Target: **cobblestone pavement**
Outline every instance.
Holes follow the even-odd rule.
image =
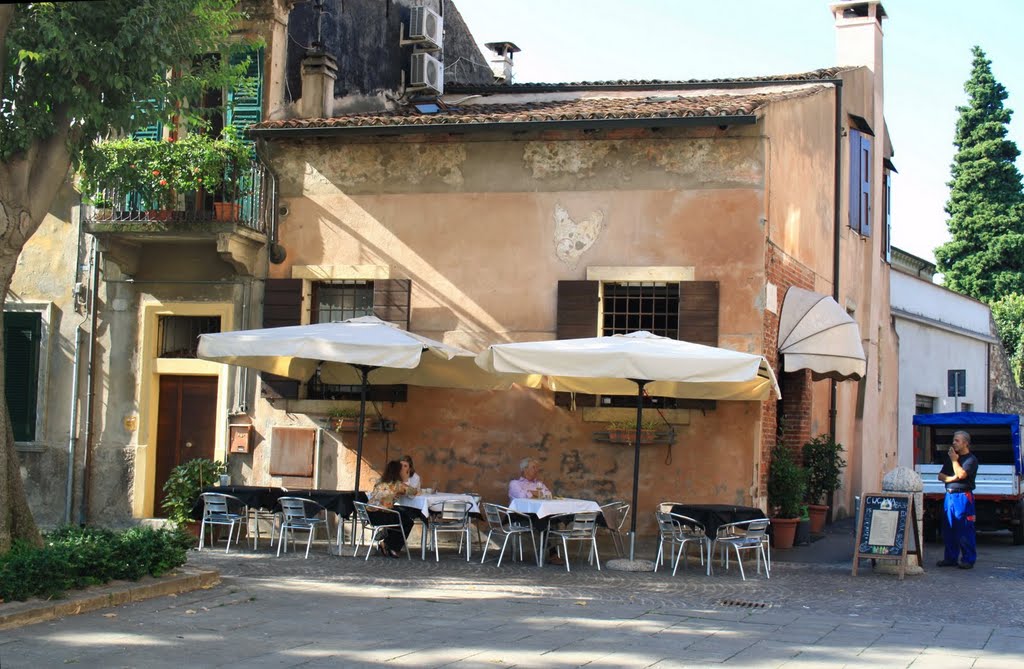
[[[360,667],[364,666],[527,667],[964,667],[990,669],[1024,666],[1024,550],[999,537],[982,541],[978,566],[972,571],[933,568],[900,582],[895,575],[876,573],[865,563],[858,577],[850,576],[850,560],[797,563],[788,558],[808,555],[813,548],[777,552],[771,580],[751,573],[743,582],[735,569],[706,577],[692,561],[686,573],[634,573],[595,569],[582,563],[567,574],[563,567],[467,562],[451,550],[442,552],[441,562],[329,556],[321,543],[306,561],[299,552],[278,557],[269,552],[206,550],[189,554],[192,566],[218,568],[225,580],[218,588],[134,604],[0,633],[0,668],[72,665],[86,667]],[[933,562],[939,546],[927,546]]]

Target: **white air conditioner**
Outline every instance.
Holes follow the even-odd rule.
[[[410,70],[410,86],[417,88],[427,88],[439,95],[443,94],[443,62],[427,53],[421,53],[412,54]]]
[[[409,38],[413,40],[425,42],[437,48],[443,48],[443,18],[430,9],[422,6],[411,8]]]

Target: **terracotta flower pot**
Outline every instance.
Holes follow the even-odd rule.
[[[826,505],[808,504],[807,506],[810,519],[810,530],[812,534],[817,534],[823,532],[829,507]]]
[[[773,535],[773,548],[780,549],[789,549],[793,547],[797,526],[800,521],[800,518],[771,518],[771,523]]]
[[[214,212],[215,220],[222,221],[231,221],[238,220],[240,212],[240,205],[236,203],[226,202],[214,202]]]

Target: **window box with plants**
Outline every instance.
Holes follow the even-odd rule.
[[[103,220],[99,215],[110,207],[123,213],[112,218],[147,218],[151,220],[165,220],[192,212],[205,212],[206,195],[225,202],[206,213],[218,218],[218,209],[225,220],[236,220],[239,214],[238,201],[253,191],[252,155],[250,146],[239,138],[233,127],[228,126],[218,139],[194,132],[180,139],[159,140],[126,138],[95,143],[84,153],[79,184],[85,201],[95,207],[95,220]]]
[[[774,544],[774,548],[785,549],[792,548],[797,528],[801,515],[806,486],[806,476],[803,468],[799,465],[790,449],[780,442],[772,449],[767,488]]]
[[[842,470],[847,465],[841,455],[844,450],[842,445],[836,442],[830,434],[821,434],[807,442],[802,446],[803,465],[807,475],[806,496],[810,518],[810,532],[815,533],[822,533],[829,508],[828,503],[829,498],[842,484]]]
[[[632,444],[636,441],[637,424],[635,419],[608,422],[606,431],[594,433],[594,440],[618,444]],[[641,425],[640,438],[640,445],[651,444],[674,443],[675,432],[671,425],[659,423],[653,419],[644,419]]]

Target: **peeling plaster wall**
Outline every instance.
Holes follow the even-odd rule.
[[[585,278],[587,266],[693,266],[696,279],[721,281],[720,345],[739,350],[761,353],[764,274],[764,153],[757,126],[722,131],[716,129],[604,135],[581,141],[572,136],[525,137],[521,140],[459,141],[438,138],[371,143],[307,142],[273,146],[272,161],[291,212],[280,230],[288,260],[271,268],[272,276],[289,277],[294,265],[383,265],[392,276],[412,278],[412,330],[475,350],[499,341],[553,338],[555,326],[557,280]],[[591,436],[606,424],[583,422],[581,414],[554,407],[551,395],[529,391],[475,393],[410,387],[408,403],[379,408],[400,426],[391,436],[370,432],[364,443],[364,471],[379,471],[385,459],[411,453],[429,486],[453,490],[471,490],[502,502],[521,458],[530,455],[542,460],[545,479],[559,494],[629,499],[633,464],[629,447],[596,443]],[[641,511],[668,498],[749,503],[756,490],[755,458],[761,437],[761,404],[721,402],[713,412],[692,411],[674,446],[644,446],[641,462]],[[322,484],[350,485],[354,435],[343,434],[340,451],[334,434],[324,439]],[[300,421],[295,408],[263,403],[257,413],[258,432],[277,421]],[[270,449],[264,441],[255,450],[252,468],[257,477]],[[651,532],[654,523],[641,513],[641,528]],[[332,468],[339,455],[343,467]]]
[[[72,392],[72,367],[76,329],[82,321],[82,315],[75,312],[71,291],[77,260],[78,226],[68,221],[78,221],[77,194],[66,185],[59,194],[38,230],[28,241],[18,260],[5,308],[10,311],[20,310],[43,311],[43,338],[40,356],[42,402],[37,405],[38,416],[36,438],[32,443],[19,443],[16,447],[29,504],[37,523],[43,527],[51,527],[64,523],[68,454],[67,450]]]

